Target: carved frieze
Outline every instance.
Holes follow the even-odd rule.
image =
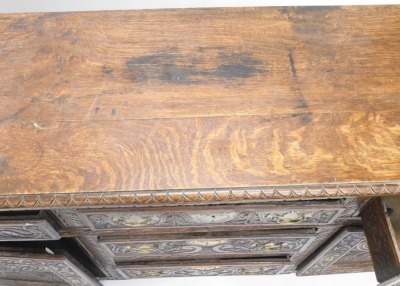
[[[160,190],[154,191],[138,192],[134,191],[128,192],[84,193],[58,194],[60,193],[33,195],[12,195],[0,196],[0,209],[32,209],[75,208],[121,206],[130,206],[135,205],[140,206],[183,205],[221,203],[260,202],[264,202],[274,200],[280,200],[295,199],[299,200],[310,199],[335,198],[368,196],[369,197],[383,195],[395,195],[400,193],[400,182],[385,183],[379,182],[371,182],[367,183],[327,184],[321,185],[317,184],[307,185],[279,186],[267,186],[255,188],[230,188],[191,190],[161,191]]]
[[[329,224],[343,211],[343,207],[341,208],[323,210],[319,209],[305,208],[294,209],[290,207],[286,208],[283,206],[279,209],[272,209],[267,206],[263,207],[257,207],[237,208],[233,207],[229,209],[223,209],[201,208],[177,211],[123,210],[112,212],[105,212],[83,213],[81,214],[88,224],[93,230],[120,229],[157,228],[197,227],[228,226],[265,226],[290,225]]]

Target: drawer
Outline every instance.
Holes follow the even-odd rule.
[[[266,275],[288,273],[294,273],[299,265],[311,256],[344,224],[359,224],[359,219],[355,215],[361,204],[355,200],[311,200],[306,201],[192,206],[106,208],[90,209],[64,209],[52,210],[52,214],[61,226],[60,234],[77,240],[107,276],[120,279],[150,277],[260,274]]]
[[[102,232],[118,230],[119,231],[133,231],[137,230],[137,233],[159,233],[166,229],[170,232],[193,231],[208,231],[213,228],[219,231],[227,231],[240,228],[244,230],[249,229],[255,230],[282,227],[327,225],[333,222],[347,207],[338,200],[334,200],[317,203],[303,202],[302,204],[296,203],[280,203],[279,205],[257,204],[222,206],[165,207],[161,208],[108,209],[106,210],[78,210],[79,217],[89,226],[92,231],[98,231]]]
[[[140,261],[155,259],[160,260],[193,259],[205,258],[240,257],[288,257],[295,253],[301,252],[305,249],[312,243],[316,236],[313,229],[303,229],[295,232],[282,230],[273,232],[249,232],[227,233],[205,233],[189,234],[157,235],[118,237],[101,237],[99,242],[109,254],[117,261],[123,260]]]
[[[116,269],[127,279],[144,278],[169,277],[182,277],[205,276],[219,276],[242,275],[276,275],[289,273],[293,272],[293,266],[291,266],[289,262],[280,262],[268,260],[247,260],[245,261],[237,260],[231,261],[207,261],[203,262],[199,261],[195,262],[177,262],[161,263],[131,264],[117,265]]]

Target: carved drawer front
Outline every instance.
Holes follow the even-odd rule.
[[[6,213],[0,213],[0,241],[35,241],[58,240],[61,238],[57,230],[53,227],[55,224],[51,218],[43,212],[34,212],[34,214],[25,213],[21,215],[17,212],[11,215]]]
[[[213,262],[183,262],[155,263],[119,265],[115,268],[127,279],[142,278],[171,277],[209,276],[247,275],[273,275],[284,274],[293,272],[293,267],[287,262],[275,262],[267,260],[261,260],[253,261],[250,260],[246,261],[239,261],[223,262],[219,261]]]
[[[172,229],[179,230],[183,228],[188,229],[204,229],[215,228],[219,230],[228,228],[247,227],[254,229],[257,228],[289,226],[298,225],[324,225],[332,223],[341,213],[346,207],[335,199],[331,202],[327,202],[316,204],[308,203],[298,204],[294,203],[288,204],[283,203],[279,205],[248,205],[214,206],[146,208],[103,210],[82,210],[78,211],[80,216],[89,226],[93,231],[116,230],[122,230],[159,231],[163,229]]]
[[[162,260],[196,258],[235,257],[246,257],[287,256],[304,250],[315,238],[316,235],[307,230],[291,233],[283,231],[275,233],[267,232],[246,232],[223,234],[217,233],[190,235],[152,235],[140,237],[136,236],[118,238],[106,237],[100,239],[99,242],[111,256],[117,260],[126,259],[133,261],[149,260],[153,259]]]
[[[368,247],[363,229],[361,228],[348,227],[348,228],[343,229],[318,250],[316,251],[315,255],[300,265],[298,268],[297,274],[301,276],[314,275],[337,274],[341,273],[362,272],[373,271],[373,267]]]
[[[0,282],[4,283],[3,285],[20,285],[65,286],[69,285],[76,286],[99,286],[101,285],[96,279],[86,272],[68,257],[61,255],[33,254],[23,254],[15,252],[0,252]]]

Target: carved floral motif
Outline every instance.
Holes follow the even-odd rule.
[[[3,274],[7,275],[7,273],[20,273],[22,274],[27,272],[42,273],[50,273],[57,276],[70,285],[85,286],[90,286],[99,285],[96,281],[91,279],[87,277],[82,273],[77,272],[77,270],[68,263],[70,262],[45,259],[36,259],[13,257],[0,257],[0,268]]]
[[[286,268],[286,266],[279,265],[275,266],[200,266],[186,267],[164,268],[153,268],[139,269],[121,268],[120,271],[124,273],[127,277],[131,278],[166,277],[176,277],[199,276],[215,276],[238,275],[274,275],[278,274]]]
[[[84,228],[88,226],[81,220],[81,219],[78,215],[77,210],[75,209],[54,209],[56,210],[52,210],[52,212],[61,222],[65,227],[70,228]]]
[[[280,211],[246,210],[244,211],[224,210],[218,211],[188,212],[153,213],[143,212],[132,212],[87,214],[88,219],[95,229],[139,228],[142,227],[179,227],[198,226],[221,225],[254,225],[307,224],[317,223],[322,224],[328,224],[338,214],[339,210],[290,210]]]
[[[255,239],[222,239],[192,240],[184,241],[180,240],[172,241],[148,242],[144,243],[140,242],[106,243],[102,244],[111,251],[113,255],[122,257],[127,256],[134,258],[153,256],[172,255],[183,255],[198,254],[204,252],[217,254],[250,253],[266,254],[277,253],[294,253],[302,250],[312,238],[259,238]]]
[[[352,267],[347,268],[342,265],[357,265],[361,264],[366,266],[365,270],[357,268],[357,272],[368,271],[368,267],[371,263],[370,255],[367,243],[362,229],[355,230],[350,228],[351,229],[345,229],[340,233],[327,245],[318,253],[314,259],[299,268],[299,275],[317,275],[333,273],[351,273]]]
[[[60,236],[48,222],[44,220],[39,220],[37,221],[22,222],[20,223],[12,222],[8,223],[4,221],[0,223],[0,241],[24,241],[47,240],[56,240],[60,239]]]

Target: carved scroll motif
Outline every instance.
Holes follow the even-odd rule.
[[[14,275],[17,274],[21,275],[21,279],[24,275],[24,273],[35,273],[39,275],[44,275],[51,274],[52,276],[56,276],[69,285],[86,286],[98,286],[98,283],[79,270],[69,261],[64,259],[55,260],[49,259],[37,259],[13,257],[0,257],[0,266],[2,273],[6,278],[8,274]]]
[[[121,268],[120,271],[128,277],[131,278],[138,278],[161,277],[177,277],[200,276],[217,276],[240,275],[274,275],[278,274],[282,271],[284,271],[287,266],[278,265],[276,266],[197,266],[191,267],[157,268],[137,269]]]
[[[102,243],[115,257],[129,257],[133,258],[161,256],[166,255],[176,255],[174,256],[208,253],[212,255],[231,254],[261,254],[294,253],[302,250],[314,238],[262,238],[246,239],[242,238],[234,239],[231,238],[227,239],[211,239],[165,241],[153,242],[136,242]]]
[[[40,220],[32,221],[10,222],[4,221],[0,222],[0,241],[24,241],[47,240],[56,240],[60,239],[60,236],[56,230],[45,220]]]

